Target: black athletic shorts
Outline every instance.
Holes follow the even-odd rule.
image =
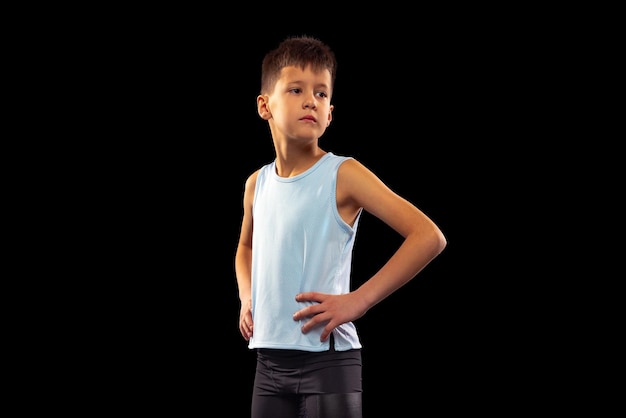
[[[362,414],[361,410],[362,374],[361,350],[335,351],[331,334],[331,350],[321,352],[312,352],[297,350],[269,349],[257,349],[257,364],[253,390],[251,418],[320,418],[327,417],[360,418]]]

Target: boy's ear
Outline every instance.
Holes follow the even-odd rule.
[[[257,98],[257,110],[259,115],[262,119],[267,120],[271,119],[272,115],[269,109],[268,100],[268,96],[266,95],[259,95]]]
[[[332,104],[329,109],[327,124],[327,128],[329,126],[332,120],[332,111],[334,110],[334,106]]]

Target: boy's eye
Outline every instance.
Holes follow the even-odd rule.
[[[328,96],[326,92],[318,92],[318,94],[320,97],[324,97],[324,98]]]
[[[290,92],[297,93],[301,93],[302,90],[299,88],[293,88],[289,90]]]

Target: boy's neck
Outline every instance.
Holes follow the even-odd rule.
[[[302,173],[310,168],[322,158],[327,152],[317,146],[313,149],[304,149],[276,150],[276,170],[278,176],[286,178],[293,177]]]

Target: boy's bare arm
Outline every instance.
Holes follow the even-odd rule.
[[[337,184],[338,205],[345,205],[350,202],[375,216],[404,237],[404,241],[381,269],[354,291],[346,295],[329,295],[316,292],[308,292],[297,295],[295,300],[302,301],[308,300],[319,302],[295,313],[294,319],[298,320],[307,317],[312,317],[302,328],[303,332],[307,332],[314,327],[326,324],[321,338],[325,340],[333,329],[343,323],[357,319],[363,315],[370,309],[412,279],[443,251],[447,243],[442,232],[433,221],[414,205],[391,190],[372,172],[356,160],[348,160],[340,168]]]
[[[235,260],[235,271],[238,287],[239,296],[241,304],[240,312],[239,325],[240,331],[245,340],[249,340],[253,333],[253,325],[251,307],[251,275],[252,253],[252,232],[253,228],[252,211],[252,206],[257,173],[255,173],[247,179],[244,190],[243,201],[243,214],[240,235],[236,251]]]

